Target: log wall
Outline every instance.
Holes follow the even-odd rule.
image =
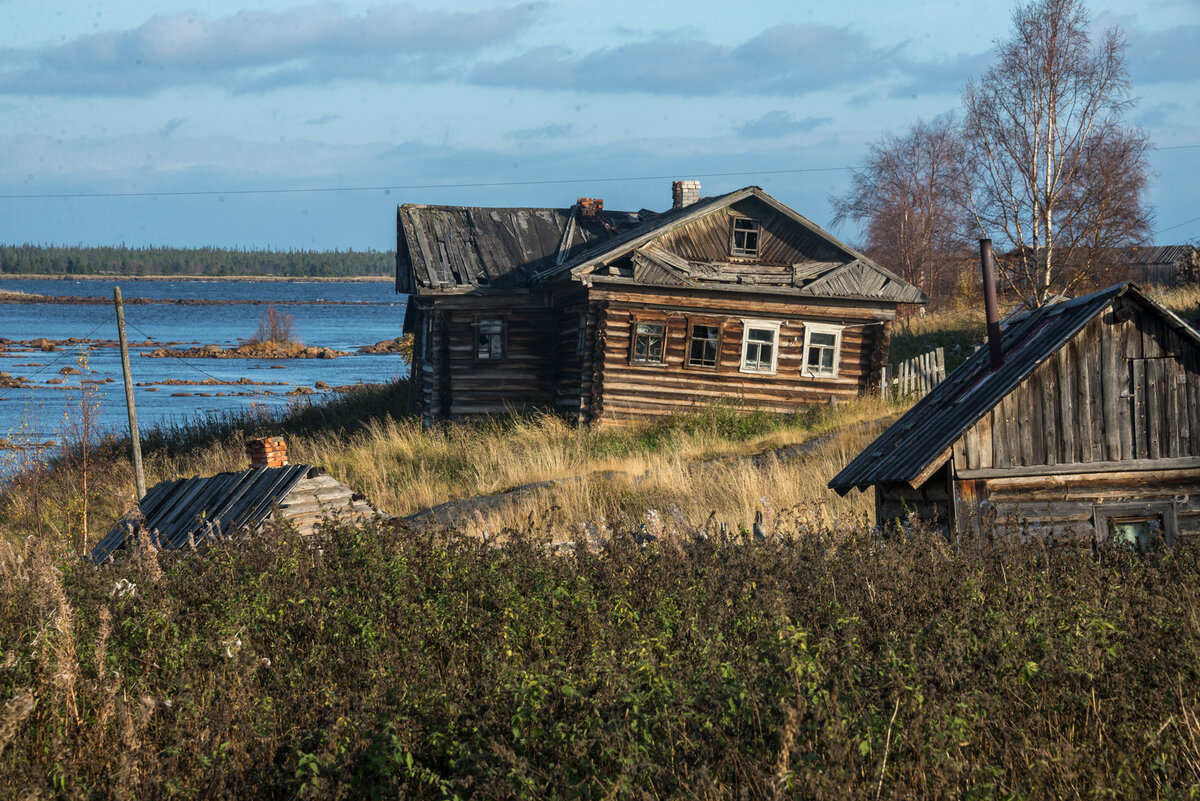
[[[808,404],[852,399],[878,381],[880,367],[885,361],[888,342],[885,323],[895,312],[881,305],[830,303],[790,297],[750,297],[701,292],[665,294],[663,289],[631,287],[627,289],[593,288],[589,310],[589,325],[594,327],[590,386],[584,386],[585,419],[604,424],[618,424],[686,411],[715,402],[774,412],[795,412]],[[801,376],[805,323],[843,324],[838,378],[828,379]],[[781,322],[777,368],[773,375],[740,372],[744,319]],[[661,322],[667,326],[663,365],[631,364],[630,354],[636,321]],[[721,328],[720,353],[716,368],[690,367],[685,358],[691,323],[718,324]]]
[[[1147,502],[1175,502],[1179,538],[1183,541],[1200,535],[1200,470],[1192,468],[1148,471],[1118,471],[1091,473],[1065,473],[1049,476],[1017,476],[955,481],[956,527],[963,533],[992,533],[996,535],[1039,535],[1052,540],[1067,542],[1091,540],[1095,531],[1093,524],[1096,504]]]
[[[539,296],[507,296],[498,297],[469,297],[440,300],[435,307],[424,312],[430,319],[430,347],[424,350],[424,321],[418,317],[413,373],[420,378],[416,392],[425,423],[498,413],[528,405],[554,406],[558,398],[559,314]],[[497,361],[476,360],[476,322],[481,319],[501,319],[505,321],[505,357]]]

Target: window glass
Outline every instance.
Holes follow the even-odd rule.
[[[486,320],[476,323],[476,359],[481,361],[501,360],[504,356],[504,325],[502,320]]]
[[[778,332],[778,327],[774,325],[769,325],[756,324],[747,322],[745,330],[743,346],[742,370],[746,372],[775,373],[775,360]]]
[[[819,377],[836,378],[838,370],[838,352],[840,341],[840,327],[822,326],[818,324],[810,324],[806,326],[805,349],[803,360],[803,373],[808,376]]]
[[[719,348],[719,326],[696,324],[691,327],[691,336],[688,359],[688,364],[692,366],[705,367],[715,367],[717,364]]]
[[[757,256],[759,251],[759,226],[757,221],[743,218],[734,218],[733,223],[731,246],[731,255],[740,256]]]
[[[1113,539],[1116,543],[1122,544],[1140,552],[1149,552],[1153,546],[1156,537],[1161,537],[1162,525],[1161,518],[1157,516],[1152,518],[1134,519],[1110,519],[1110,532]]]
[[[663,359],[665,325],[660,323],[637,323],[635,332],[632,361],[640,363],[661,363]]]

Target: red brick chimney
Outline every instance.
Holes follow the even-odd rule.
[[[268,467],[281,467],[287,465],[287,450],[285,440],[281,437],[266,437],[247,441],[245,447],[251,468]]]
[[[579,197],[577,201],[580,216],[583,218],[598,218],[603,210],[604,199],[595,198]]]

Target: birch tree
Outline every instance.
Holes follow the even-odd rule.
[[[1080,0],[1037,0],[1014,11],[1014,37],[997,45],[997,62],[982,77],[967,84],[963,94],[968,212],[973,216],[981,236],[993,237],[1007,256],[1001,260],[1002,278],[1016,290],[1030,293],[1039,305],[1054,291],[1066,291],[1085,278],[1107,250],[1143,240],[1150,227],[1150,216],[1142,197],[1150,172],[1145,157],[1150,142],[1142,131],[1125,123],[1123,117],[1132,104],[1124,61],[1125,39],[1118,29],[1107,29],[1093,42],[1088,11]]]
[[[962,243],[962,145],[959,130],[950,117],[944,116],[927,123],[920,120],[901,136],[887,134],[871,147],[866,162],[851,176],[851,187],[844,196],[830,198],[835,212],[834,225],[850,220],[859,225],[864,238],[864,250],[879,263],[914,284],[935,300],[951,291],[956,281],[954,256]]]

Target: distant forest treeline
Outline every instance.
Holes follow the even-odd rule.
[[[305,277],[350,277],[391,275],[395,268],[395,252],[363,251],[320,251],[290,250],[286,251],[170,248],[84,247],[27,245],[0,245],[0,274],[90,275],[111,274],[135,276],[142,275],[225,276],[257,275]]]

